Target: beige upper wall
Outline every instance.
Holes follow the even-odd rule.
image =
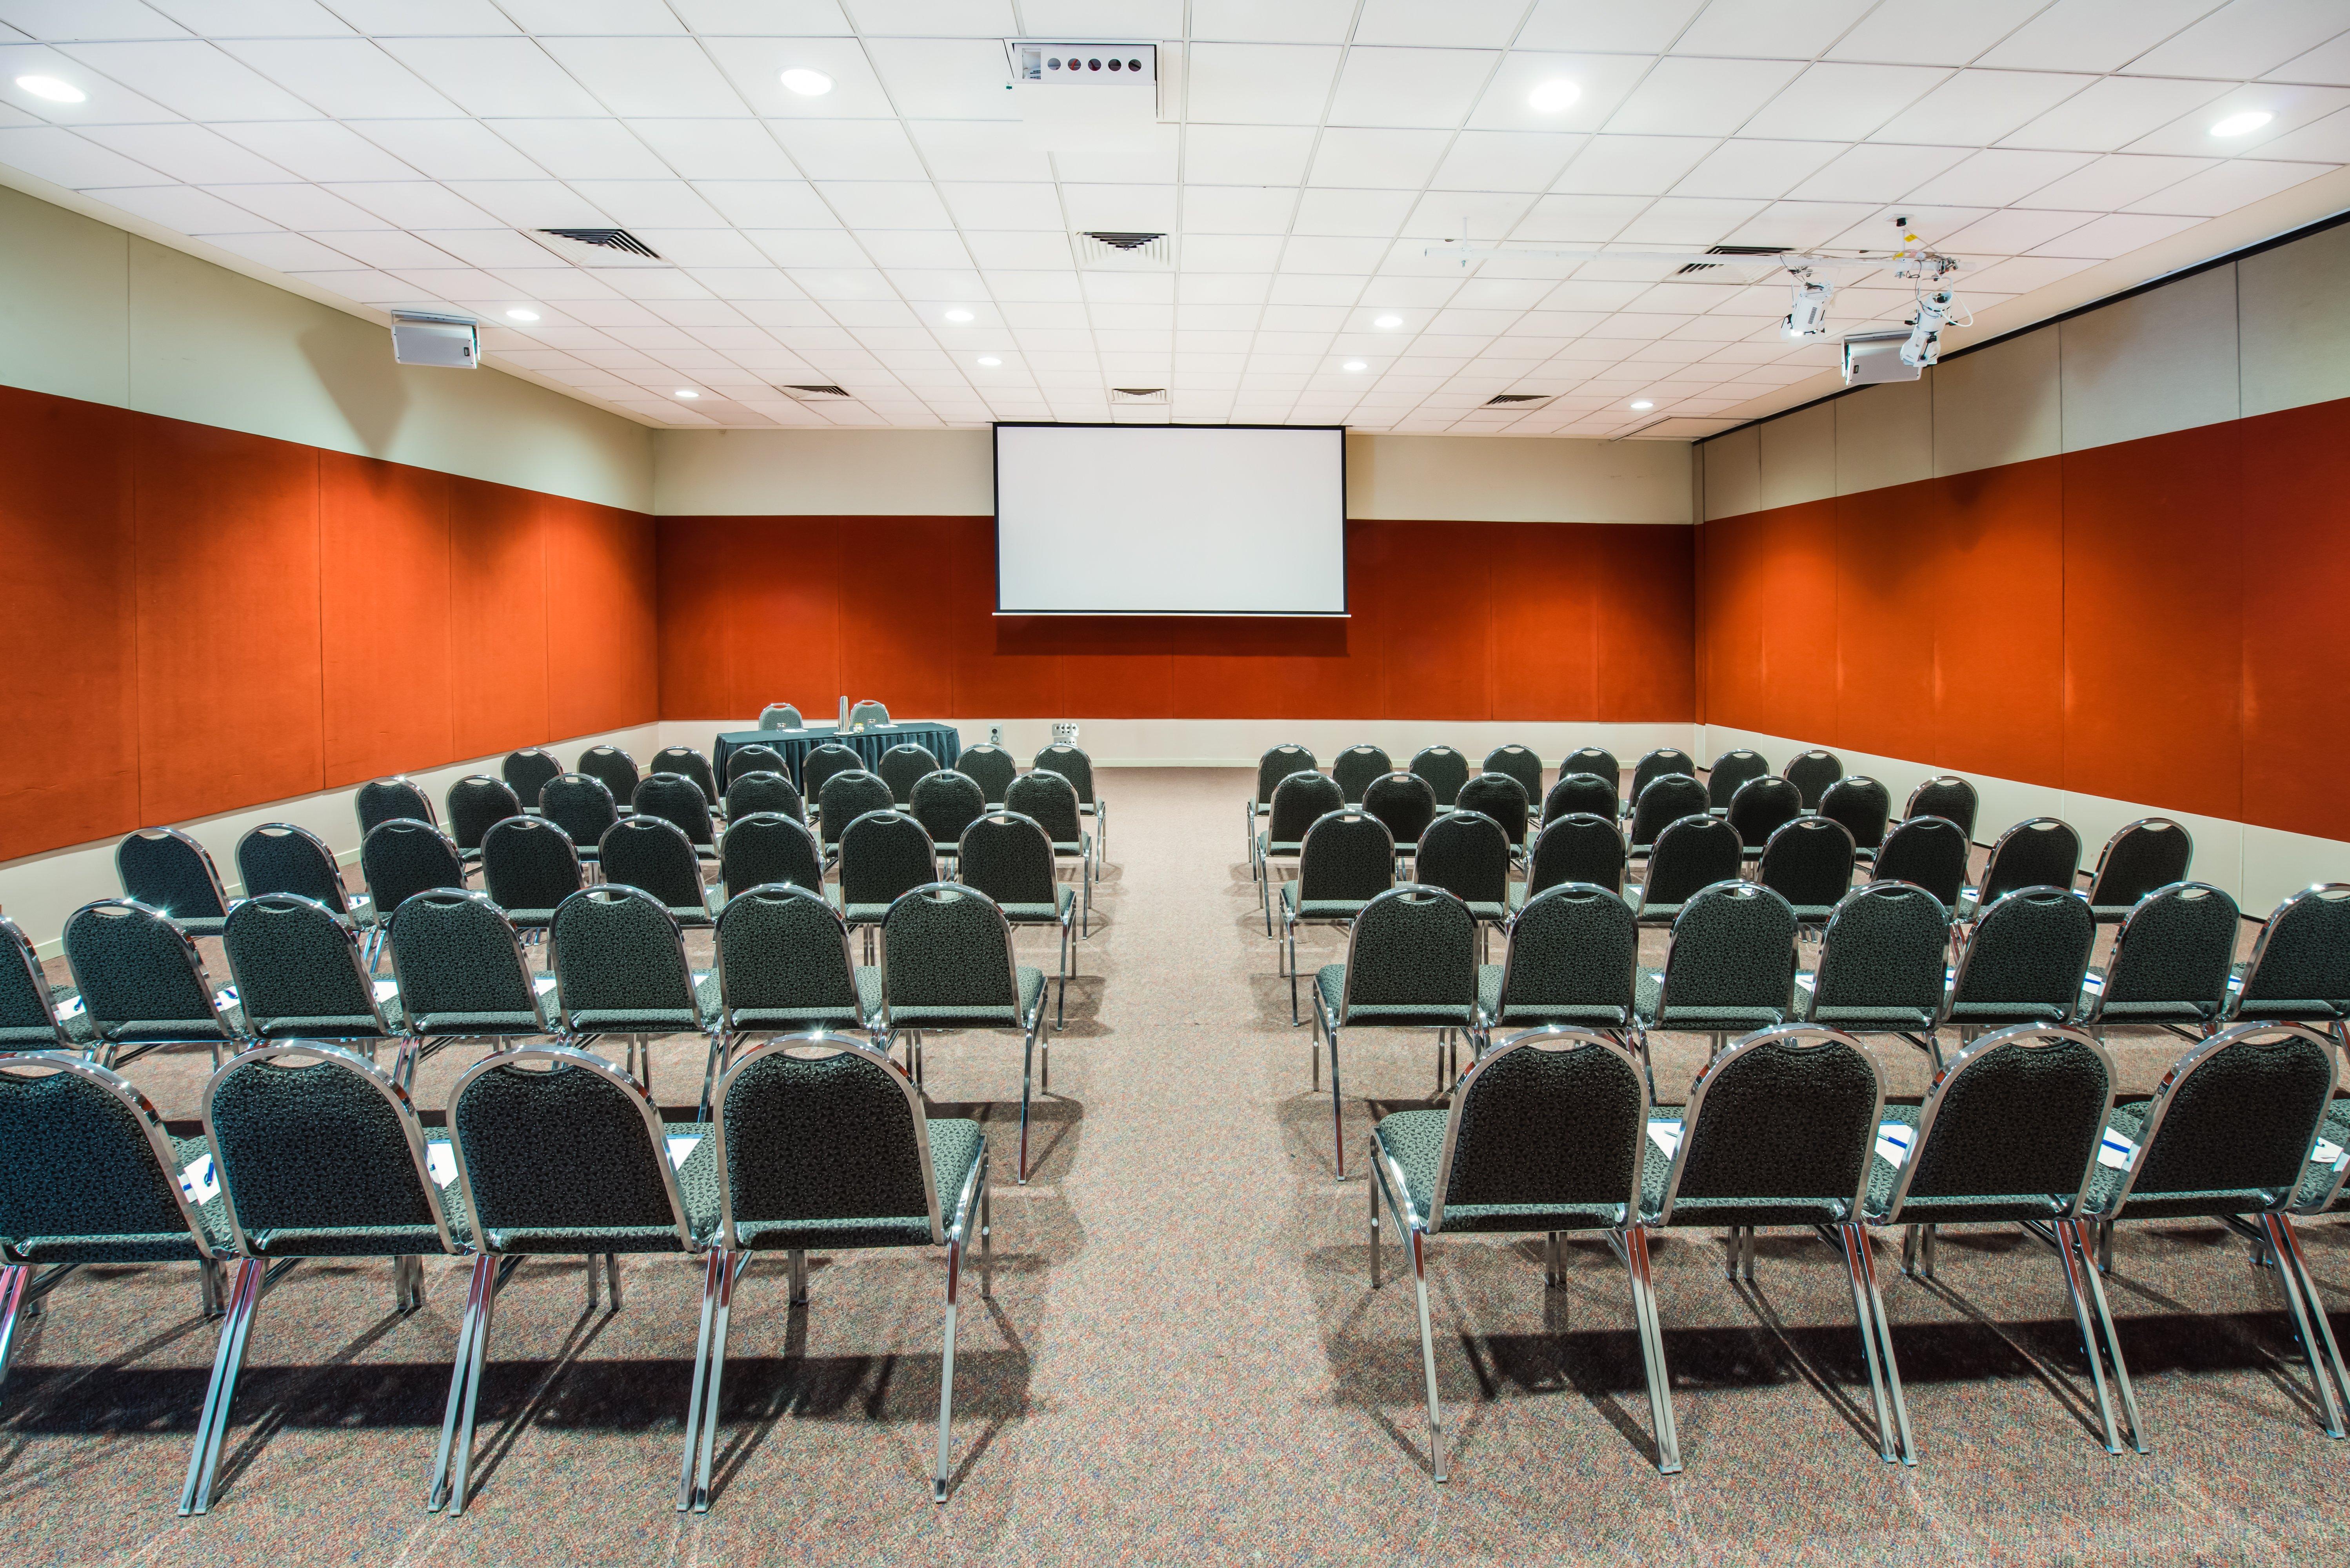
[[[18,192],[0,187],[0,383],[640,511],[651,510],[651,430],[495,370],[456,371],[395,366],[384,327]]]
[[[797,430],[769,431],[663,431],[654,438],[654,509],[661,514],[983,515],[994,512],[991,431],[983,430],[898,431]],[[1356,518],[1388,519],[1686,524],[1692,520],[1690,447],[1685,442],[1355,434],[1347,438],[1348,514]]]

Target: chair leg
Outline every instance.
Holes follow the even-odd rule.
[[[493,1266],[487,1275],[469,1355],[462,1417],[453,1455],[447,1511],[452,1517],[463,1515],[467,1497],[480,1385],[484,1376],[486,1345],[492,1327],[500,1281],[494,1258],[484,1259]]]
[[[1837,1226],[1837,1238],[1845,1253],[1848,1279],[1869,1382],[1881,1457],[1887,1463],[1898,1462],[1870,1303],[1866,1292],[1857,1245],[1866,1245],[1864,1237],[1856,1241],[1855,1226],[1848,1223]]]
[[[259,1260],[239,1259],[234,1270],[231,1305],[221,1329],[211,1383],[200,1420],[188,1475],[178,1510],[182,1516],[206,1512],[236,1383],[244,1362],[247,1330],[258,1301],[266,1265]]]
[[[1425,1233],[1407,1226],[1416,1289],[1417,1309],[1430,1426],[1433,1478],[1439,1485],[1449,1480],[1435,1363],[1426,1274],[1427,1247]]]
[[[2341,1367],[2340,1353],[2312,1281],[2308,1281],[2305,1263],[2288,1217],[2274,1213],[2262,1216],[2279,1270],[2280,1282],[2297,1334],[2300,1337],[2324,1416],[2324,1430],[2329,1438],[2344,1437],[2343,1410],[2328,1372]]]
[[[947,1284],[943,1334],[936,1464],[932,1490],[933,1502],[943,1506],[948,1497],[951,1423],[953,1388],[956,1323],[961,1269],[964,1242],[958,1233],[948,1238]]]
[[[1367,1144],[1367,1168],[1370,1174],[1366,1183],[1368,1212],[1369,1283],[1373,1292],[1380,1289],[1381,1244],[1379,1210],[1379,1194],[1385,1179],[1378,1163],[1375,1132]]]
[[[2116,1366],[2120,1365],[2118,1343],[2104,1332],[2110,1323],[2103,1314],[2092,1313],[2085,1280],[2095,1277],[2095,1270],[2088,1251],[2085,1237],[2076,1221],[2060,1219],[2054,1224],[2052,1235],[2066,1276],[2068,1295],[2089,1369],[2093,1390],[2104,1434],[2104,1446],[2110,1456],[2123,1452],[2105,1371],[2105,1346],[2112,1346]],[[2133,1418],[2133,1437],[2137,1430]]]
[[[445,1406],[443,1425],[436,1456],[435,1467],[428,1490],[428,1511],[437,1511],[446,1503],[448,1480],[454,1439],[465,1391],[470,1382],[473,1342],[479,1330],[483,1303],[498,1262],[494,1255],[476,1255],[471,1269],[468,1298],[452,1358],[451,1385]]]
[[[1898,1440],[1900,1459],[1905,1465],[1915,1466],[1917,1459],[1895,1350],[1874,1267],[1873,1250],[1869,1233],[1857,1222],[1846,1227],[1852,1233],[1883,1363],[1887,1393]]]
[[[788,1280],[787,1303],[793,1306],[806,1306],[809,1301],[808,1275],[806,1251],[802,1249],[789,1249],[786,1253]]]
[[[1333,1107],[1336,1178],[1343,1181],[1346,1178],[1344,1164],[1344,1131],[1343,1105],[1338,1047],[1338,1031],[1335,1026],[1326,1024],[1323,1032],[1328,1046],[1331,1092]]]
[[[713,1247],[706,1253],[703,1289],[681,1460],[677,1511],[687,1511],[694,1502],[700,1435],[704,1417],[706,1386],[715,1300],[727,1255],[723,1249]]]
[[[1066,1025],[1066,995],[1072,962],[1073,936],[1065,922],[1060,930],[1060,969],[1055,1026],[1060,1027]]]
[[[1678,1450],[1677,1425],[1672,1409],[1669,1367],[1664,1348],[1645,1228],[1633,1222],[1609,1238],[1627,1265],[1648,1386],[1659,1473],[1677,1474],[1682,1468]]]
[[[1017,1172],[1017,1184],[1027,1184],[1029,1170],[1029,1130],[1032,1081],[1036,1050],[1036,1031],[1033,1027],[1025,1033],[1024,1044],[1024,1064],[1020,1119],[1020,1134]]]
[[[1301,1021],[1299,1012],[1298,977],[1295,923],[1285,923],[1283,946],[1286,954],[1286,968],[1292,1003],[1292,1024],[1295,1027]]]
[[[5,1378],[12,1360],[17,1329],[33,1272],[30,1265],[9,1265],[0,1268],[0,1390],[5,1390]]]
[[[721,1254],[707,1390],[704,1398],[692,1511],[707,1512],[713,1479],[715,1438],[731,1314],[732,1293],[751,1255],[746,1251]]]

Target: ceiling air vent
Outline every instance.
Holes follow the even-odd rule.
[[[794,400],[803,401],[847,400],[853,397],[846,389],[836,385],[822,384],[818,385],[781,385],[776,389]]]
[[[1125,271],[1169,271],[1173,267],[1172,242],[1168,234],[1157,233],[1086,231],[1076,235],[1079,266],[1093,270]]]
[[[1108,401],[1115,403],[1168,404],[1170,400],[1168,389],[1131,388],[1111,388]]]
[[[586,268],[627,267],[667,267],[669,264],[640,239],[620,227],[535,229],[525,233],[548,251]]]
[[[1729,257],[1763,257],[1787,254],[1787,247],[1721,244],[1709,247],[1706,254]],[[1675,275],[1685,275],[1711,270],[1722,264],[1692,262],[1677,268]]]
[[[1551,401],[1556,394],[1513,394],[1504,393],[1491,397],[1482,407],[1519,411],[1541,407]]]

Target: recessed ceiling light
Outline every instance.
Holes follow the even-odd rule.
[[[1374,327],[1381,329],[1391,330],[1400,327],[1403,324],[1401,317],[1393,315],[1386,315],[1375,318]]]
[[[813,97],[830,93],[835,85],[833,78],[822,71],[806,67],[793,67],[783,71],[780,76],[781,84],[795,95]]]
[[[676,398],[682,400],[691,400],[698,399],[700,393],[696,390],[689,389],[680,389],[673,393]]]
[[[542,318],[536,311],[517,307],[509,309],[504,313],[509,318],[518,322],[536,322]]]
[[[62,103],[78,103],[86,101],[87,94],[81,89],[57,78],[42,75],[27,75],[16,78],[16,85],[24,90],[42,99]]]
[[[1348,372],[1361,372],[1367,369],[1367,362],[1360,360],[1348,360],[1344,363],[1342,369]]]
[[[2210,129],[2210,135],[2220,138],[2231,138],[2245,135],[2270,123],[2275,117],[2269,111],[2249,110],[2229,116],[2215,123]]]
[[[1555,113],[1563,110],[1574,103],[1580,96],[1579,85],[1571,80],[1557,78],[1540,83],[1528,96],[1528,105],[1539,113]]]
[[[966,309],[956,308],[944,311],[944,319],[949,322],[958,324],[966,324],[974,320],[973,313]]]
[[[983,356],[976,358],[976,363],[983,368],[993,368],[1000,367],[1003,362],[1000,358],[993,356]]]
[[[1650,410],[1655,406],[1652,400],[1639,400],[1629,403],[1628,408],[1635,411],[1643,411]]]

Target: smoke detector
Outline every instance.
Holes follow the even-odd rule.
[[[1135,272],[1171,271],[1174,265],[1173,246],[1170,235],[1161,233],[1086,231],[1075,235],[1079,267],[1087,270]]]
[[[620,227],[536,229],[524,231],[530,238],[552,253],[577,265],[591,268],[636,268],[666,267],[671,265],[640,239]]]
[[[1556,394],[1513,394],[1504,393],[1491,397],[1482,407],[1520,411],[1539,408],[1553,400]]]
[[[1168,404],[1170,400],[1168,389],[1163,388],[1111,388],[1108,401],[1114,403],[1142,404]]]
[[[775,389],[788,397],[800,401],[853,400],[852,394],[837,385],[820,384],[816,385],[778,385]]]

